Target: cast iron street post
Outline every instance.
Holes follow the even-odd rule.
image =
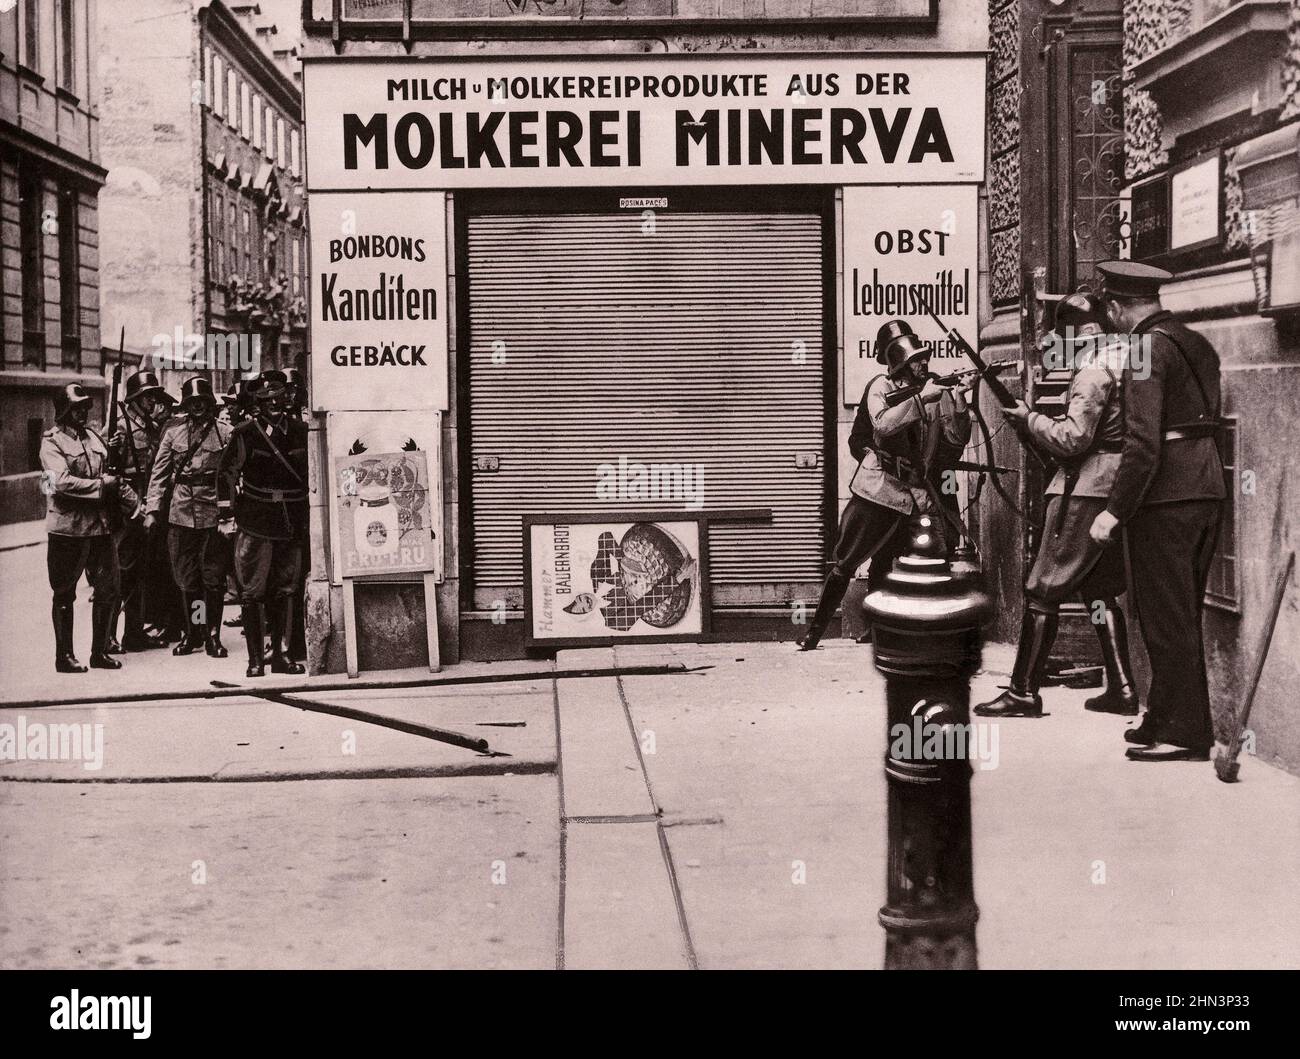
[[[978,911],[973,894],[970,803],[972,729],[969,723],[969,681],[979,665],[982,650],[981,625],[991,603],[969,571],[954,571],[947,560],[931,515],[915,515],[908,526],[909,544],[880,589],[869,594],[863,604],[871,629],[875,663],[886,679],[888,742],[885,769],[888,787],[888,841],[887,900],[878,917],[886,932],[885,969],[974,969],[977,965],[975,930]]]

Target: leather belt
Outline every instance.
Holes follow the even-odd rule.
[[[913,473],[911,464],[905,458],[884,452],[880,450],[874,450],[882,470],[899,480],[909,487],[923,488],[924,484],[919,475]]]
[[[1161,434],[1164,441],[1191,440],[1216,437],[1220,431],[1221,425],[1217,422],[1198,422],[1200,423],[1180,424],[1166,430]]]
[[[256,501],[273,502],[287,502],[306,500],[307,496],[305,489],[282,490],[276,489],[264,489],[245,483],[243,489],[244,495]]]

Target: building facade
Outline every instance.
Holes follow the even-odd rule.
[[[663,510],[707,515],[711,635],[725,639],[793,639],[819,592],[853,469],[845,442],[872,360],[873,325],[890,274],[947,296],[971,338],[987,307],[982,196],[987,7],[982,0],[751,6],[643,1],[631,4],[355,3],[305,3],[304,92],[312,237],[313,555],[308,614],[312,669],[341,671],[348,639],[355,636],[361,669],[422,664],[428,614],[417,575],[348,581],[339,552],[351,553],[333,473],[344,455],[398,449],[427,451],[437,536],[437,633],[443,660],[524,656],[531,576],[521,530],[526,518]],[[375,316],[376,297],[388,305],[395,275],[406,283],[396,315]],[[416,350],[440,370],[420,375],[402,351]]]
[[[305,285],[306,217],[301,154],[301,108],[296,55],[255,5],[147,0],[140,19],[113,21],[99,35],[99,55],[107,90],[102,109],[104,152],[110,174],[103,201],[104,238],[114,249],[105,266],[103,293],[106,327],[113,336],[125,327],[126,345],[163,373],[165,384],[175,392],[184,376],[206,370],[221,389],[242,372],[268,367],[302,367],[305,355],[306,297]]]
[[[1277,574],[1295,542],[1300,499],[1285,483],[1300,395],[1300,289],[1296,263],[1300,261],[1300,4],[1292,0],[1065,0],[991,3],[993,122],[991,126],[989,240],[992,315],[982,334],[992,356],[1016,362],[1029,399],[1045,409],[1058,406],[1065,379],[1034,366],[1031,351],[1050,315],[1043,296],[1092,286],[1095,261],[1111,256],[1146,261],[1175,273],[1161,300],[1212,342],[1222,358],[1228,498],[1206,599],[1205,632],[1217,735],[1226,738],[1256,657]],[[1300,624],[1290,592],[1278,624],[1250,720],[1255,753],[1292,771],[1300,770],[1300,718],[1293,695]],[[1019,500],[1031,517],[1021,521],[994,497],[981,501],[982,546],[1001,599],[1015,599],[1036,544],[1034,515],[1041,512],[1041,484],[1008,443],[997,456],[1024,470]],[[1057,649],[1061,666],[1096,660],[1092,637],[1081,608]],[[1014,609],[1005,608],[998,633],[1011,640]]]
[[[53,424],[53,395],[68,382],[80,382],[97,396],[96,416],[102,414],[104,383],[100,345],[98,197],[106,176],[100,150],[98,113],[100,83],[94,57],[95,0],[23,0],[0,8],[0,283],[3,320],[3,362],[0,366],[0,523],[40,518],[46,502],[39,486],[41,434]]]

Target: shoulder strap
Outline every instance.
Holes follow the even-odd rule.
[[[1179,353],[1187,369],[1191,375],[1202,399],[1203,408],[1208,415],[1210,407],[1208,396],[1201,379],[1185,349],[1175,336],[1158,325],[1150,330],[1162,335],[1172,342]],[[1217,421],[1220,417],[1220,408],[1217,403],[1212,418]]]
[[[208,435],[216,425],[215,417],[208,424],[200,436],[197,442],[190,446],[184,457],[177,465],[173,473],[173,480],[178,479],[190,463],[193,457],[201,446]]]
[[[293,476],[299,484],[304,484],[301,476],[275,444],[271,437],[266,431],[262,430],[259,423],[257,427],[258,432],[273,454],[279,461]]]

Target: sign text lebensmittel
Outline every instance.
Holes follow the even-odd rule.
[[[782,183],[962,183],[982,181],[985,126],[985,56],[875,54],[856,56],[719,56],[626,57],[576,62],[572,58],[397,62],[321,62],[305,64],[308,179],[312,189],[442,189],[547,186],[709,185]]]

